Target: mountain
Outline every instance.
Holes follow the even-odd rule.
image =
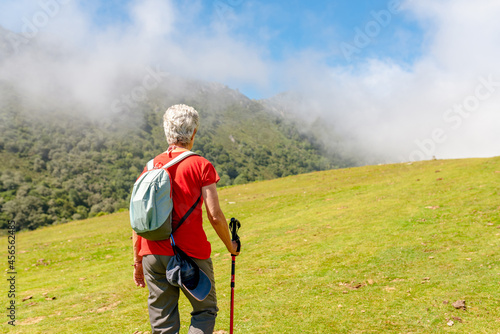
[[[14,37],[19,36],[7,30],[0,25],[0,60],[4,59],[8,56],[12,55],[13,51],[13,42],[16,38]]]
[[[199,111],[201,124],[193,150],[213,163],[221,178],[218,186],[227,186],[282,177],[290,175],[355,165],[357,161],[347,154],[329,151],[321,138],[321,132],[294,116],[291,108],[279,99],[258,101],[249,99],[238,91],[219,83],[202,81],[167,72],[158,65],[129,64],[130,59],[102,59],[79,47],[62,43],[49,35],[40,33],[28,38],[0,27],[0,182],[0,229],[4,229],[10,220],[15,220],[19,229],[35,229],[41,226],[81,219],[128,208],[129,195],[131,188],[147,161],[167,148],[162,126],[162,114],[171,105],[181,103],[191,105]]]
[[[15,220],[19,229],[35,229],[42,226],[90,217],[127,208],[132,185],[148,160],[167,148],[162,126],[162,115],[168,106],[178,103],[190,104],[200,112],[201,123],[193,150],[210,160],[216,168],[221,178],[218,186],[227,186],[352,165],[350,161],[328,154],[314,137],[299,129],[299,125],[285,115],[277,114],[264,103],[249,99],[240,93],[221,84],[197,81],[172,76],[164,79],[156,89],[149,90],[146,97],[131,102],[124,99],[113,102],[98,115],[87,107],[70,102],[62,96],[58,98],[33,97],[5,81],[0,84],[0,156],[3,162],[0,168],[0,227],[5,228],[10,220]]]

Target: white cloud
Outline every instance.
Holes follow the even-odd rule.
[[[106,111],[118,93],[116,88],[124,84],[118,79],[134,71],[146,75],[146,66],[158,68],[162,71],[192,78],[229,83],[234,87],[250,83],[265,86],[269,68],[261,56],[262,49],[231,36],[229,30],[215,29],[196,20],[201,7],[196,2],[188,7],[174,5],[172,1],[157,0],[133,1],[127,8],[130,21],[126,23],[122,22],[102,28],[93,24],[94,11],[83,8],[80,3],[57,0],[46,0],[54,4],[48,12],[44,7],[36,6],[28,12],[40,13],[49,19],[41,25],[34,24],[36,31],[33,35],[25,36],[21,26],[13,30],[21,34],[23,43],[11,59],[2,64],[0,78],[9,78],[27,90],[28,94],[42,95],[60,91],[76,98],[78,102],[100,112]],[[11,17],[21,17],[26,11],[10,2],[2,8],[10,10]],[[42,51],[29,48],[34,45],[42,46]]]
[[[368,60],[354,67],[334,67],[309,65],[305,70],[298,63],[292,76],[296,74],[296,90],[303,92],[321,116],[335,124],[336,130],[353,137],[358,149],[368,155],[385,156],[388,161],[439,158],[451,158],[500,155],[500,114],[498,110],[500,103],[500,86],[494,86],[494,91],[465,117],[454,112],[455,122],[451,122],[447,110],[457,105],[470,102],[482,80],[491,77],[494,82],[500,82],[500,64],[498,60],[500,53],[500,20],[500,2],[485,0],[472,2],[463,0],[438,2],[430,1],[410,1],[404,8],[424,26],[427,37],[422,56],[410,66],[389,60]],[[458,115],[461,119],[460,126],[456,126]],[[434,135],[443,131],[441,136]]]
[[[160,38],[169,34],[174,30],[176,24],[183,24],[181,13],[178,13],[176,8],[170,1],[158,0],[145,0],[141,1],[137,0],[131,5],[131,14],[135,27],[138,31],[138,34],[149,39]]]

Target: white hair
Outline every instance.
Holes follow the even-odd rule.
[[[190,143],[192,135],[199,125],[199,116],[197,111],[192,107],[182,104],[174,105],[167,109],[163,117],[163,125],[167,141],[169,145],[175,144],[186,145]]]

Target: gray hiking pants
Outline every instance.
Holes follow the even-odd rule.
[[[148,305],[151,326],[153,334],[175,334],[179,333],[180,327],[180,322],[178,306],[179,292],[180,288],[169,284],[166,278],[166,267],[171,257],[159,255],[147,255],[143,257],[143,268],[146,282],[149,290]],[[204,272],[205,272],[212,282],[212,290],[205,300],[201,301],[196,300],[188,293],[183,291],[193,307],[191,314],[191,323],[188,334],[212,334],[218,310],[216,297],[213,267],[211,258],[205,260],[193,259]]]

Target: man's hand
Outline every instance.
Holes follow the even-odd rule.
[[[136,262],[134,265],[134,271],[133,276],[136,286],[143,287],[144,289],[145,285],[144,276],[142,264],[141,262]]]
[[[236,256],[240,254],[241,248],[240,246],[240,251],[237,251],[238,247],[238,245],[237,241],[232,241],[232,249],[230,253],[231,253],[231,254]]]

